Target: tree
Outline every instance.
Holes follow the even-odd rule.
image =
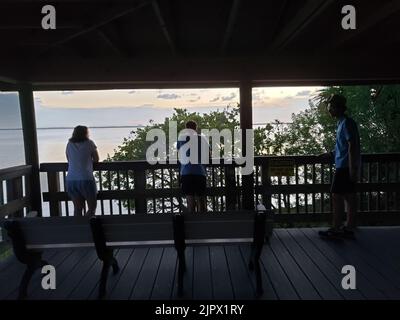
[[[396,152],[400,151],[400,85],[381,85],[379,86],[337,86],[324,88],[318,91],[309,102],[309,107],[305,110],[296,114],[292,114],[292,123],[275,130],[271,133],[269,128],[265,129],[273,138],[265,134],[255,140],[256,150],[261,150],[269,154],[282,155],[288,155],[317,154],[332,150],[335,142],[336,120],[331,118],[326,109],[329,96],[335,93],[344,95],[347,99],[348,113],[358,123],[361,143],[361,148],[363,153]],[[282,124],[277,120],[276,125]]]

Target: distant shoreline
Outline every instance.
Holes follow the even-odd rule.
[[[147,127],[144,125],[133,125],[129,126],[89,126],[90,129],[115,129],[134,128],[142,128]],[[70,130],[74,129],[74,127],[38,127],[37,130]],[[292,123],[290,122],[282,122],[278,123],[274,122],[268,122],[266,123],[254,123],[253,126],[258,126],[271,124],[269,125],[287,125]],[[5,131],[22,130],[22,126],[21,128],[0,128],[0,131]]]

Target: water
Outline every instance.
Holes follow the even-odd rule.
[[[72,129],[38,129],[37,132],[38,137],[39,159],[41,163],[46,162],[66,162],[65,149],[67,142],[72,133]],[[22,130],[0,130],[0,168],[4,168],[24,164],[24,154]],[[124,137],[128,137],[133,128],[90,128],[91,138],[97,145],[101,161],[107,158],[107,155],[113,155],[116,147],[122,143]]]

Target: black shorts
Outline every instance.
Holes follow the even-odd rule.
[[[203,196],[205,195],[206,187],[206,177],[202,175],[182,175],[181,178],[181,187],[184,195],[195,196],[193,195],[199,196]]]
[[[340,194],[344,194],[355,193],[356,191],[356,183],[350,180],[350,172],[348,168],[336,168],[331,187],[331,193]]]

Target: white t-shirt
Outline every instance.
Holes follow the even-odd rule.
[[[86,141],[74,143],[69,141],[66,148],[66,152],[68,159],[68,169],[67,180],[93,180],[93,160],[92,156],[97,148],[95,144],[92,140],[86,140]]]

